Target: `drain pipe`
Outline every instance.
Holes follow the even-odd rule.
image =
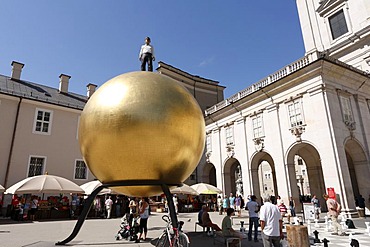
[[[18,103],[16,115],[13,131],[11,143],[8,159],[6,170],[4,183],[4,187],[7,188],[8,177],[9,175],[10,167],[13,151],[14,146],[15,138],[17,127],[19,115],[20,108],[22,100],[22,97],[20,97],[20,99]]]

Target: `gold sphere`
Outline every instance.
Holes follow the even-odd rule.
[[[172,184],[182,183],[195,169],[203,152],[205,139],[205,124],[202,112],[198,104],[191,94],[178,82],[166,76],[157,73],[140,71],[123,74],[111,79],[105,83],[94,93],[85,106],[80,118],[79,135],[80,149],[87,165],[93,174],[103,183],[109,183],[124,180],[160,180],[165,183]],[[150,196],[160,194],[162,190],[160,186],[120,186],[113,189],[129,196]]]

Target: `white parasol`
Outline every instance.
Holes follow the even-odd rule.
[[[171,193],[173,194],[177,193],[178,194],[195,195],[199,195],[199,193],[191,187],[189,185],[183,184],[182,186],[176,187],[170,190]]]
[[[86,192],[83,194],[89,195],[97,188],[103,184],[98,180],[94,180],[92,181],[91,181],[81,185],[79,186]],[[98,195],[111,194],[117,194],[116,192],[109,188],[105,188],[101,190]]]
[[[221,190],[214,186],[206,183],[200,183],[190,186],[195,190],[200,194],[217,194],[222,193],[222,190]]]
[[[29,194],[46,193],[50,194],[57,193],[84,193],[84,190],[80,188],[77,184],[65,178],[57,176],[51,175],[41,175],[37,176],[29,177],[22,180],[8,188],[5,192],[5,194]]]

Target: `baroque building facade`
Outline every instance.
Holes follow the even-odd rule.
[[[369,151],[370,139],[370,6],[369,1],[347,0],[334,0],[316,1],[296,0],[306,52],[304,57],[294,62],[225,100],[207,109],[205,113],[207,137],[206,146],[206,162],[200,165],[204,182],[212,182],[226,193],[238,191],[237,175],[242,178],[243,195],[255,194],[258,198],[263,193],[281,196],[286,202],[291,195],[298,203],[301,194],[316,194],[320,198],[329,188],[334,190],[339,201],[347,212],[351,212],[355,207],[355,198],[360,195],[367,198],[370,194],[370,188],[366,182],[370,174]]]

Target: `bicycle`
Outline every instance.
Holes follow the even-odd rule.
[[[183,221],[179,221],[179,227],[177,228],[173,228],[171,222],[170,217],[167,215],[163,215],[162,218],[167,224],[165,229],[159,238],[155,246],[158,247],[189,247],[190,243],[188,236],[184,233],[182,231],[182,227],[184,223]]]

